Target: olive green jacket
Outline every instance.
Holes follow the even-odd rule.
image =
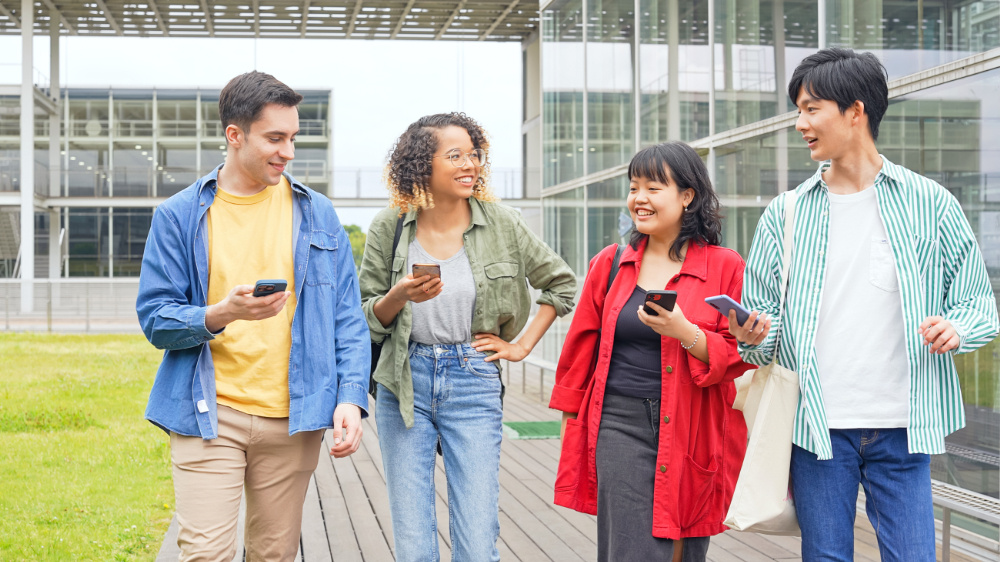
[[[518,211],[500,204],[483,202],[470,197],[471,221],[464,233],[464,243],[476,286],[476,296],[471,328],[472,333],[492,333],[509,342],[513,340],[525,326],[530,312],[531,300],[525,280],[533,287],[542,291],[536,303],[553,305],[559,317],[572,311],[577,279],[567,264],[529,229]],[[389,326],[383,326],[374,314],[374,306],[406,273],[408,248],[415,236],[417,211],[407,212],[394,260],[390,260],[399,207],[385,209],[376,216],[369,228],[359,279],[363,307],[373,342],[383,342],[382,352],[373,378],[396,396],[400,404],[400,412],[407,427],[413,426],[413,388],[408,355],[409,338],[412,326],[412,308],[408,302]]]

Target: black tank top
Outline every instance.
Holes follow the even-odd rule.
[[[606,388],[607,393],[630,397],[659,399],[661,395],[662,374],[661,349],[661,336],[640,321],[636,311],[645,299],[646,291],[637,285],[631,296],[620,312],[617,320]]]

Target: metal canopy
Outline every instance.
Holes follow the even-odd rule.
[[[53,19],[58,23],[62,34],[95,36],[285,38],[379,39],[494,41],[523,41],[538,29],[538,0],[460,0],[133,0],[35,0],[34,35],[48,34]],[[0,0],[0,35],[21,35],[21,0]]]

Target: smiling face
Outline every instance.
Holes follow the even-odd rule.
[[[465,156],[476,148],[467,130],[458,126],[450,125],[436,131],[437,148],[432,158],[432,166],[429,184],[430,190],[436,200],[443,198],[454,198],[469,199],[473,194],[473,188],[478,180],[481,169]],[[459,167],[455,167],[451,161],[455,158],[463,164]]]
[[[278,184],[288,162],[294,159],[294,141],[299,129],[298,108],[269,103],[262,110],[259,118],[251,124],[248,131],[244,131],[233,123],[227,127],[226,136],[229,143],[232,159],[227,158],[227,177],[238,180],[249,191],[259,191],[265,187]],[[231,171],[236,172],[235,176],[229,175]]]
[[[857,101],[845,111],[841,112],[836,101],[828,100],[821,100],[814,98],[803,86],[800,90],[796,103],[799,113],[795,129],[800,132],[810,151],[811,158],[815,161],[837,160],[858,143],[857,135],[862,134],[870,136],[867,120],[863,116],[863,105]]]
[[[667,182],[665,183],[640,176],[634,177],[630,180],[629,193],[627,200],[627,205],[636,228],[640,233],[656,237],[675,238],[680,231],[684,210],[693,201],[694,193],[693,189],[682,189],[677,186],[669,169],[665,167]]]

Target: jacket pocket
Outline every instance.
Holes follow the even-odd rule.
[[[554,487],[556,491],[575,491],[581,488],[581,484],[587,477],[587,465],[588,461],[586,437],[587,429],[584,423],[577,419],[568,419],[562,443],[560,458]]]
[[[338,241],[336,235],[323,231],[313,231],[310,243],[308,260],[309,260],[304,284],[308,286],[327,285],[335,285],[336,279]]]
[[[505,315],[513,313],[514,303],[517,296],[517,287],[515,283],[519,273],[519,264],[511,262],[497,262],[485,265],[484,270],[488,280],[489,288],[488,310],[493,314]]]
[[[688,453],[684,460],[683,471],[680,478],[679,503],[679,521],[683,529],[693,526],[712,513],[710,500],[715,496],[715,482],[719,467],[718,460],[713,455],[707,467],[701,467]]]
[[[891,244],[887,238],[880,236],[873,236],[870,241],[869,280],[872,285],[887,292],[897,292],[899,287]]]

